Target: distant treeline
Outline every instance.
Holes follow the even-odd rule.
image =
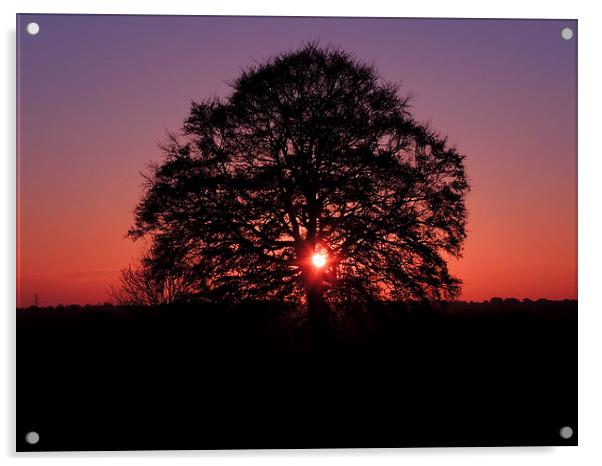
[[[19,333],[39,332],[45,334],[50,329],[63,331],[76,330],[83,334],[108,336],[119,332],[165,338],[166,333],[173,342],[184,336],[197,340],[200,336],[206,341],[228,341],[235,347],[285,349],[306,349],[310,346],[311,327],[306,309],[298,305],[271,301],[267,302],[246,302],[235,305],[215,304],[198,304],[140,307],[106,304],[80,306],[76,305],[19,309],[17,313],[17,327]],[[458,336],[475,331],[513,333],[524,331],[537,331],[551,323],[576,322],[577,300],[552,301],[544,299],[526,300],[494,298],[485,302],[377,302],[370,305],[331,306],[331,319],[339,344],[378,345],[411,340],[421,333],[430,341],[438,331],[445,335],[451,328]]]
[[[360,307],[368,313],[371,309],[384,308],[405,311],[437,310],[457,312],[481,312],[490,311],[539,310],[566,309],[567,307],[576,309],[577,299],[551,300],[544,298],[535,299],[523,298],[525,299],[493,297],[489,300],[481,301],[438,301],[380,302],[368,305],[364,304]],[[199,303],[193,304],[177,304],[158,306],[146,306],[114,304],[109,302],[83,305],[77,304],[60,304],[53,306],[33,306],[17,308],[18,311],[33,310],[41,311],[45,310],[62,311],[120,311],[170,309],[174,310],[183,309],[198,309],[235,311],[247,308],[261,309],[265,312],[272,313],[300,312],[302,308],[290,303],[270,301],[249,301],[235,305]],[[335,313],[350,309],[350,306],[339,306],[335,308]]]

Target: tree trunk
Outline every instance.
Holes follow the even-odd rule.
[[[330,320],[330,309],[324,298],[323,281],[323,273],[321,269],[311,270],[305,273],[306,278],[305,285],[308,311],[312,335],[312,341],[314,349],[318,351],[330,351],[334,346],[335,341],[334,332]]]

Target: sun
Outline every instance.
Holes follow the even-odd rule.
[[[318,268],[322,268],[326,264],[327,258],[325,254],[321,253],[317,253],[312,256],[312,262],[314,266]]]

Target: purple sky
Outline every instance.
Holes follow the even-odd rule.
[[[161,157],[157,144],[165,140],[165,130],[178,131],[192,101],[229,93],[226,82],[237,77],[241,68],[312,40],[339,46],[376,66],[384,79],[402,83],[402,89],[412,93],[415,117],[429,121],[467,156],[467,170],[473,186],[468,200],[469,232],[464,258],[449,265],[464,282],[464,299],[482,300],[495,296],[577,298],[576,197],[576,39],[564,41],[559,30],[568,26],[577,31],[576,21],[550,20],[456,20],[137,16],[28,15],[18,16],[19,204],[19,305],[29,305],[37,292],[42,304],[102,302],[110,283],[115,283],[119,269],[131,261],[140,245],[125,238],[140,191],[141,176],[147,162]],[[28,37],[25,24],[38,21],[41,33]]]

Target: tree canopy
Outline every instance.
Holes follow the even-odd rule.
[[[399,87],[380,78],[375,68],[339,49],[312,43],[245,69],[231,84],[230,96],[194,102],[181,132],[163,145],[164,159],[150,168],[130,236],[152,238],[151,266],[155,274],[178,271],[192,278],[200,298],[221,300],[278,299],[305,302],[316,289],[318,300],[329,302],[386,299],[446,299],[458,296],[461,282],[449,273],[445,258],[460,256],[466,232],[465,196],[469,188],[464,166],[464,157],[432,128],[413,119],[408,98],[401,95]],[[317,252],[327,259],[319,269],[311,261]]]

